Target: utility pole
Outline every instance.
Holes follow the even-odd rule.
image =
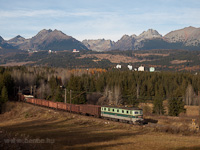
[[[139,99],[139,93],[140,95],[139,87],[140,89],[139,84],[139,83],[137,83],[137,99]]]
[[[200,94],[198,94],[199,104],[199,129],[200,127]],[[199,93],[200,93],[200,92],[199,91]]]
[[[33,88],[31,84],[30,90],[31,88],[30,93],[30,95],[33,95]]]
[[[65,90],[65,103],[67,103],[66,98],[66,87]]]
[[[71,112],[71,98],[72,90],[70,90],[70,114]]]

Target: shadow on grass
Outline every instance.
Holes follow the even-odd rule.
[[[130,143],[123,143],[109,144],[100,145],[94,146],[87,146],[73,147],[68,147],[67,150],[78,150],[76,149],[83,150],[95,150],[104,149],[110,147],[117,147],[118,146],[119,147],[124,145],[133,144],[129,142]]]
[[[144,122],[148,124],[149,123],[157,123],[159,121],[154,119],[149,118],[151,119],[144,119]]]
[[[101,126],[101,125],[96,126],[91,125],[91,126],[75,124],[68,123],[66,120],[33,120],[35,121],[30,121],[14,125],[4,127],[4,129],[12,132],[16,132],[21,134],[25,134],[29,135],[34,138],[39,138],[43,139],[47,138],[56,140],[55,141],[54,146],[59,148],[61,149],[64,147],[71,147],[73,150],[73,146],[80,145],[84,145],[92,143],[105,142],[107,142],[125,137],[134,136],[145,134],[145,131],[130,132],[125,130],[124,132],[120,132],[113,129],[111,129],[112,131],[111,133],[110,128]],[[124,145],[124,143],[118,143],[116,144],[106,144],[99,146],[95,146],[91,147],[89,146],[83,147],[83,148],[88,149],[99,149],[103,147],[110,147],[120,145]],[[78,149],[83,149],[80,146],[79,148],[75,148]]]
[[[174,150],[200,150],[200,146],[196,146],[192,147],[184,147],[176,149]]]

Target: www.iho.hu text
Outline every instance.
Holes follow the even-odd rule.
[[[13,138],[11,139],[4,139],[4,141],[6,144],[10,144],[23,143],[47,143],[51,144],[55,143],[55,139],[48,139],[50,138],[42,139],[37,139],[39,138],[35,139],[19,139]]]

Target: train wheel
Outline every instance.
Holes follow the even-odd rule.
[[[127,122],[130,124],[133,124],[133,122],[131,121]]]

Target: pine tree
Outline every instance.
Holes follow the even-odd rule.
[[[63,102],[62,92],[60,88],[59,89],[59,85],[56,90],[55,97],[55,101],[59,102]]]
[[[14,82],[13,78],[12,78],[10,73],[6,72],[3,74],[3,84],[6,88],[8,95],[13,95],[13,93],[14,89],[13,91],[14,86]]]
[[[177,89],[172,95],[169,100],[168,103],[168,108],[170,117],[171,116],[177,116],[182,112],[184,111],[184,104],[183,99],[181,94],[181,90],[179,89]]]
[[[153,111],[154,113],[159,114],[159,115],[164,114],[163,99],[161,95],[159,94],[161,93],[156,93],[153,103],[154,104]]]
[[[49,83],[51,89],[51,93],[52,97],[54,96],[56,91],[56,87],[58,86],[56,78],[53,76],[52,76],[49,81],[48,83]]]
[[[2,104],[8,101],[8,93],[6,88],[5,85],[2,89],[1,94],[1,104]]]

